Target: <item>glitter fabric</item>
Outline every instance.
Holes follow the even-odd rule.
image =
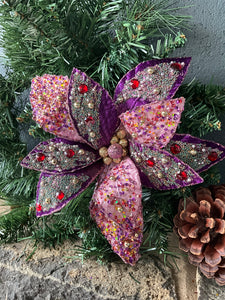
[[[93,195],[93,198],[90,205],[91,215],[96,220],[97,224],[112,246],[113,251],[119,255],[125,262],[133,265],[138,259],[140,255],[138,250],[142,239],[143,220],[141,199],[142,195],[141,188],[141,184],[137,169],[134,164],[129,158],[125,158],[120,164],[112,164],[108,167],[105,168],[105,172],[101,174],[98,185]]]
[[[58,76],[45,74],[45,75],[41,77],[37,76],[32,81],[31,87],[30,100],[33,110],[33,118],[44,130],[54,134],[59,137],[63,137],[72,140],[76,139],[77,133],[72,124],[68,111],[67,100],[69,80],[67,76]]]
[[[149,104],[144,105],[140,106],[132,111],[128,111],[120,115],[120,119],[128,133],[132,136],[134,142],[151,146],[158,148],[164,148],[173,136],[175,132],[181,116],[184,106],[185,98],[180,98],[178,99],[166,100],[161,103],[159,101],[155,101]]]
[[[186,162],[201,172],[225,157],[225,148],[218,144],[203,141],[194,137],[177,135],[173,136],[178,125],[184,104],[184,98],[171,99],[184,78],[191,58],[176,58],[174,59],[154,60],[141,63],[123,77],[116,88],[113,100],[106,90],[78,69],[73,69],[69,84],[67,77],[46,75],[33,79],[31,96],[34,118],[44,129],[57,135],[57,138],[41,143],[34,148],[22,162],[22,166],[34,169],[42,172],[38,185],[37,196],[37,216],[47,215],[59,210],[83,191],[100,173],[90,206],[90,213],[116,253],[127,263],[134,265],[140,256],[139,249],[142,239],[143,220],[141,198],[141,184],[158,189],[174,189],[202,182],[202,178]],[[200,160],[200,155],[195,152],[202,153],[206,149],[200,169],[198,164],[191,162],[194,155]],[[130,158],[127,157],[128,153],[130,149]]]

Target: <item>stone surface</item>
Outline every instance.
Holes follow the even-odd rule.
[[[220,286],[216,283],[214,279],[210,279],[206,278],[198,269],[197,276],[197,282],[198,296],[198,300],[217,300],[215,299],[221,300],[225,299],[225,286]]]
[[[28,256],[32,251],[32,247],[28,246],[24,242],[8,246],[2,246],[0,250],[0,286],[1,294],[0,299],[15,300],[61,300],[65,299],[110,300],[176,300],[175,285],[171,275],[171,271],[161,263],[158,258],[148,256],[139,261],[135,267],[128,266],[123,263],[112,263],[105,265],[100,265],[96,261],[88,260],[81,263],[81,260],[72,260],[64,257],[73,254],[74,245],[67,242],[64,246],[54,250],[44,249],[38,249],[34,254],[31,259],[26,260]]]

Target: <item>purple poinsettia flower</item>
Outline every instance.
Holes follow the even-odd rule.
[[[176,58],[143,62],[124,76],[117,85],[113,100],[106,90],[78,69],[73,70],[70,80],[65,76],[58,76],[46,75],[34,78],[32,82],[30,98],[33,109],[33,119],[45,129],[58,137],[39,143],[24,159],[21,164],[25,167],[41,171],[40,179],[38,184],[36,209],[38,217],[50,214],[59,210],[83,191],[97,178],[97,184],[90,205],[90,213],[116,253],[127,263],[134,265],[140,256],[139,248],[142,241],[143,219],[142,215],[141,192],[142,184],[148,187],[162,190],[178,188],[203,182],[198,173],[207,169],[225,157],[225,147],[218,144],[182,134],[175,134],[184,106],[185,98],[171,99],[180,85],[187,71],[191,58]]]

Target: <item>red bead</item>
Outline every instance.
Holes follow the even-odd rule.
[[[75,154],[76,153],[72,150],[74,149],[67,149],[65,153],[65,154],[68,158],[72,158]]]
[[[60,200],[62,200],[64,198],[65,194],[61,191],[60,190],[57,194],[57,198]]]
[[[146,161],[149,167],[153,167],[155,164],[155,162],[151,159],[149,159]]]
[[[181,146],[177,144],[172,144],[170,147],[170,149],[171,153],[176,154],[180,153],[181,151]]]
[[[185,171],[181,171],[178,175],[177,173],[177,179],[182,180],[186,180],[187,178],[187,173]]]
[[[88,92],[88,86],[85,84],[80,84],[78,89],[79,93],[84,94]]]
[[[37,161],[41,162],[44,161],[44,160],[46,156],[42,153],[39,153],[36,155]]]
[[[88,116],[85,120],[86,123],[89,124],[94,124],[94,118],[92,116]]]
[[[179,63],[172,63],[171,66],[173,69],[180,71],[183,69],[183,65]]]
[[[140,82],[136,79],[132,79],[131,81],[132,85],[131,84],[132,89],[137,89],[139,85]]]
[[[208,156],[208,159],[213,162],[217,160],[218,159],[218,155],[217,152],[213,152],[215,151],[211,152]]]
[[[39,212],[42,210],[42,206],[40,204],[36,204],[36,211]]]

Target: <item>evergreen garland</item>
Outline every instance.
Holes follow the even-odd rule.
[[[85,258],[93,255],[100,259],[111,259],[115,257],[108,243],[90,217],[89,204],[94,188],[94,183],[59,212],[39,219],[35,218],[35,198],[38,172],[20,168],[20,161],[27,153],[27,144],[21,141],[21,132],[29,123],[29,135],[42,140],[47,140],[50,136],[31,120],[31,109],[28,103],[22,111],[16,105],[22,101],[18,96],[21,91],[30,86],[30,80],[36,75],[43,75],[43,73],[69,75],[74,66],[84,71],[112,93],[120,78],[129,70],[144,60],[167,57],[175,48],[183,46],[187,38],[181,31],[188,17],[177,15],[171,7],[172,2],[156,0],[127,1],[79,0],[75,1],[61,0],[56,2],[42,0],[10,1],[2,1],[0,8],[0,24],[3,28],[4,49],[7,56],[9,69],[6,78],[0,75],[0,197],[5,204],[11,206],[11,212],[0,217],[0,242],[18,241],[22,238],[33,238],[36,244],[41,241],[45,246],[54,246],[69,238],[73,239],[81,237],[83,245],[75,249],[75,255]],[[167,235],[172,229],[172,220],[177,208],[178,198],[189,196],[191,188],[164,192],[154,191],[144,188],[143,193],[144,234],[145,238],[142,248],[142,252],[154,250],[167,256]],[[225,94],[221,88],[214,86],[205,86],[195,82],[180,89],[178,93],[187,98],[179,132],[189,132],[197,136],[212,130],[220,129],[219,114],[225,110]],[[215,168],[204,174],[205,183],[217,183],[219,175]]]

